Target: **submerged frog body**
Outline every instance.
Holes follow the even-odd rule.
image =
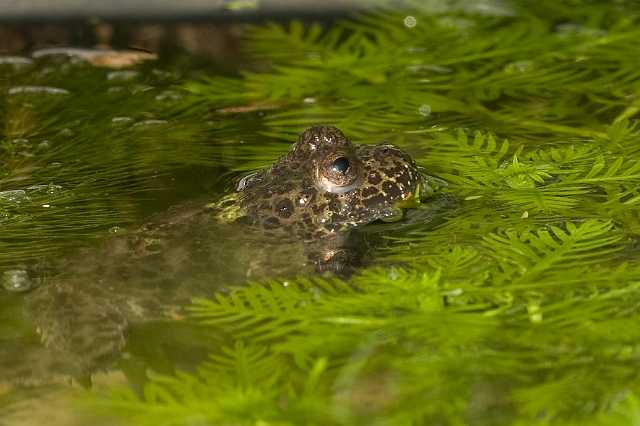
[[[30,316],[40,335],[44,349],[58,365],[64,360],[63,372],[76,376],[89,374],[121,352],[125,345],[128,326],[131,321],[181,316],[181,307],[194,297],[210,296],[225,283],[318,271],[343,274],[364,247],[350,230],[378,220],[391,221],[400,219],[404,208],[415,206],[419,199],[430,191],[427,181],[409,156],[392,145],[354,145],[335,127],[313,127],[304,132],[290,150],[270,167],[242,178],[235,192],[215,203],[206,205],[194,203],[174,209],[134,232],[105,241],[103,249],[89,249],[57,266],[42,286],[29,295]],[[37,382],[37,375],[54,367],[44,366],[37,370],[32,362],[28,367],[31,382]],[[28,358],[44,359],[44,355],[33,352]],[[4,366],[0,356],[0,370],[12,369]]]

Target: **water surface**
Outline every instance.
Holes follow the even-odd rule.
[[[638,15],[632,3],[600,4],[584,1],[574,5],[498,3],[482,8],[440,4],[369,14],[323,26],[296,22],[243,27],[241,52],[231,63],[221,64],[175,47],[153,59],[121,69],[102,68],[81,58],[14,52],[0,59],[0,263],[5,287],[0,294],[0,424],[83,423],[85,416],[130,424],[488,424],[631,424],[638,419],[638,265],[637,246],[640,163],[638,159]],[[157,255],[141,259],[120,243],[146,223],[164,224],[231,191],[240,175],[273,162],[306,126],[336,124],[357,144],[389,140],[407,150],[428,173],[446,181],[446,204],[434,199],[394,224],[376,224],[361,230],[361,244],[367,251],[352,277],[335,277],[310,270],[298,243],[265,240],[244,229],[213,222],[179,225],[161,237]],[[112,312],[127,308],[135,314],[121,347],[95,345]],[[43,345],[45,337],[78,333],[80,337],[67,346]]]

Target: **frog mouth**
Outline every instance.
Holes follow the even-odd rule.
[[[380,220],[387,223],[399,221],[403,219],[405,210],[414,208],[418,208],[421,203],[421,186],[418,182],[414,191],[410,193],[403,199],[391,206],[381,215]]]
[[[417,184],[415,190],[406,197],[389,208],[380,219],[384,222],[397,222],[403,218],[405,210],[418,208],[424,201],[432,197],[437,193],[443,190],[447,185],[446,181],[435,177],[423,174]]]

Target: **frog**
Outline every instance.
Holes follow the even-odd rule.
[[[280,228],[286,229],[305,241],[326,238],[359,226],[378,220],[392,221],[402,219],[402,209],[420,200],[420,188],[425,182],[413,159],[407,154],[391,144],[369,145],[354,145],[337,127],[317,126],[304,131],[289,152],[283,156],[270,168],[244,177],[238,185],[238,205],[249,224],[268,230]]]
[[[37,328],[41,343],[38,349],[22,355],[30,358],[27,383],[38,382],[38,376],[58,370],[75,377],[85,377],[100,368],[109,368],[127,345],[127,331],[131,322],[159,318],[181,319],[192,297],[206,297],[229,290],[219,283],[233,275],[238,282],[313,273],[348,276],[365,244],[353,232],[375,222],[393,222],[402,220],[406,210],[415,208],[435,194],[437,181],[425,174],[405,151],[389,143],[371,145],[354,143],[338,128],[331,126],[314,126],[302,132],[290,149],[270,166],[247,174],[238,179],[232,191],[213,202],[194,201],[170,209],[140,227],[109,239],[99,249],[89,248],[54,267],[41,286],[28,295],[29,315]],[[218,241],[240,242],[244,250],[230,250]],[[222,273],[230,265],[240,265],[236,274]],[[55,363],[35,369],[42,359],[52,359]],[[0,370],[17,369],[3,366],[0,359]],[[225,278],[215,278],[217,273]]]
[[[315,126],[304,131],[289,151],[268,168],[249,174],[239,180],[235,193],[210,207],[222,218],[227,218],[260,229],[263,234],[293,238],[304,243],[309,263],[314,265],[317,271],[348,272],[358,250],[349,231],[376,221],[391,222],[401,220],[406,209],[418,206],[422,198],[429,198],[442,182],[422,172],[410,155],[393,145],[384,143],[374,145],[354,144],[338,128],[331,126]]]

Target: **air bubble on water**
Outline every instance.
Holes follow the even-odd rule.
[[[303,99],[303,102],[306,104],[312,104],[317,102],[316,98],[311,97],[307,97]]]
[[[135,122],[134,127],[140,127],[153,126],[166,124],[169,122],[165,120],[155,119],[147,119],[149,120],[144,120],[136,123]]]
[[[403,21],[405,26],[408,28],[413,28],[417,25],[417,21],[415,17],[410,15],[408,16],[406,16]]]
[[[40,150],[44,149],[48,149],[50,146],[50,141],[48,140],[44,140],[38,144],[37,147]]]
[[[108,232],[112,234],[115,234],[121,231],[121,228],[118,226],[116,225],[109,228]]]
[[[29,140],[25,138],[15,138],[17,139],[12,139],[10,142],[15,145],[27,145],[29,144]]]
[[[22,67],[31,65],[34,62],[29,58],[17,56],[0,56],[0,65],[7,65],[17,67]]]
[[[113,117],[111,121],[114,124],[122,124],[129,123],[133,121],[133,118],[124,116],[120,116],[118,117]]]
[[[9,88],[8,95],[27,94],[42,94],[61,95],[65,95],[70,93],[68,90],[60,88],[45,86],[16,86]]]
[[[154,89],[155,88],[153,86],[145,85],[138,84],[140,85],[135,85],[130,89],[132,94],[134,94],[146,92]]]
[[[63,128],[58,134],[61,136],[68,137],[73,136],[74,133],[71,129],[67,128]]]
[[[492,1],[482,1],[470,2],[465,8],[472,13],[476,13],[481,15],[490,16],[516,16],[516,11],[508,2],[491,0]]]
[[[431,115],[431,109],[430,105],[426,104],[422,104],[418,109],[419,113],[425,117],[427,117]]]
[[[2,277],[2,285],[4,289],[10,292],[22,292],[30,290],[33,286],[33,283],[27,271],[23,269],[14,269],[12,270],[8,270],[3,272]]]
[[[51,183],[47,184],[40,184],[32,185],[26,188],[27,191],[35,193],[45,193],[51,195],[56,194],[63,190],[62,186]]]
[[[155,96],[155,99],[159,101],[166,101],[164,100],[174,101],[182,99],[182,95],[178,92],[170,90],[167,90]]]
[[[129,81],[134,79],[140,74],[136,71],[130,70],[122,70],[118,71],[112,71],[107,74],[107,80],[112,81]]]
[[[16,204],[28,199],[26,192],[23,190],[8,190],[0,192],[0,199],[7,202],[16,203]]]
[[[33,51],[31,55],[34,58],[39,58],[51,56],[78,57],[83,57],[92,52],[91,49],[80,48],[60,47],[55,47],[53,48],[44,48]]]

